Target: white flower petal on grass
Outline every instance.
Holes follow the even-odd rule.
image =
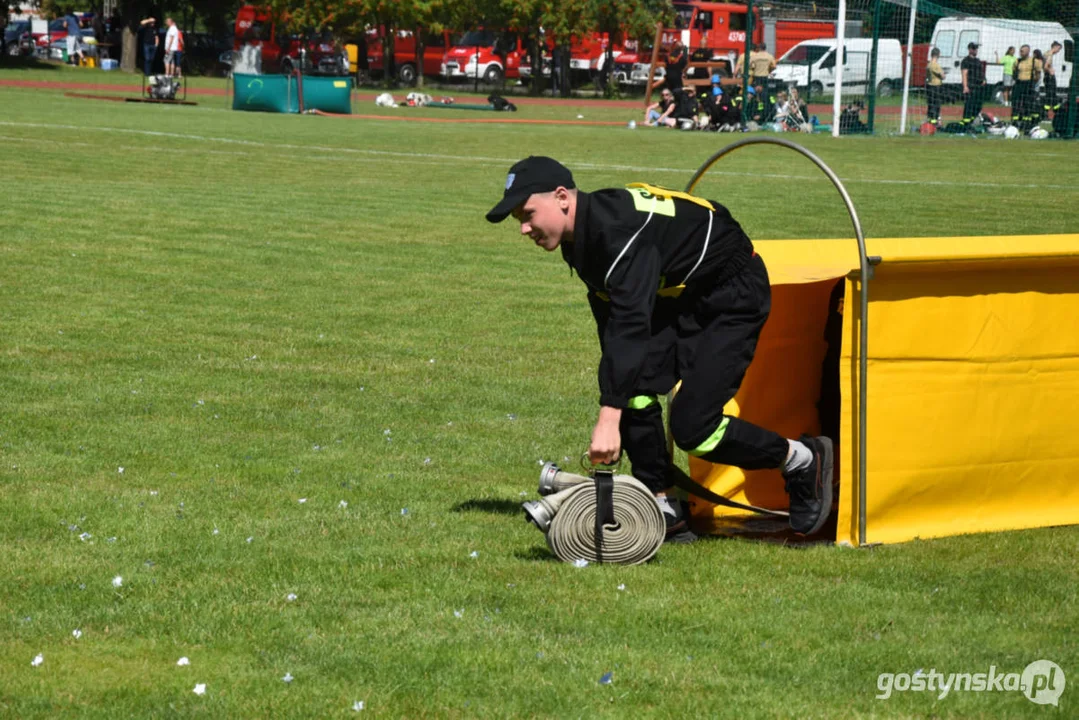
[[[215,527],[212,532],[213,535],[218,535],[219,533],[219,529]]]
[[[88,539],[92,538],[91,534],[87,532],[83,532],[78,536],[80,540],[84,542]]]
[[[424,465],[430,465],[432,461],[432,460],[430,457],[426,457],[424,461]]]
[[[299,504],[303,504],[307,502],[307,498],[301,498],[297,500]]]
[[[624,583],[619,585],[618,584],[617,589],[620,591],[624,591],[626,586],[625,585]]]
[[[454,616],[457,618],[462,618],[464,613],[464,609],[460,609],[458,610],[454,610]]]
[[[112,586],[117,588],[122,587],[123,581],[123,577],[118,575],[112,579]]]
[[[293,677],[289,672],[285,672],[287,673],[281,678],[283,682],[287,683],[291,683],[294,678]]]
[[[359,700],[354,702],[352,709],[353,711],[358,712],[365,710],[365,701]]]
[[[246,543],[250,544],[253,540],[253,536],[251,536],[246,539]]]
[[[182,656],[184,657],[179,658],[176,664],[178,666],[186,666],[190,665],[190,659],[186,656]]]
[[[72,631],[72,635],[76,640],[82,637],[82,630],[76,628]]]
[[[194,686],[193,692],[197,695],[204,695],[206,691],[206,683],[199,683]]]
[[[289,602],[295,601],[297,599],[297,595],[294,593],[290,593],[286,595],[286,600]]]
[[[407,507],[401,509],[401,515],[404,516],[408,514],[409,513],[409,509]]]
[[[582,558],[574,560],[572,564],[577,568],[584,568],[588,566],[589,562]]]
[[[148,493],[152,496],[156,496],[158,495],[158,491],[154,490],[152,490]]]
[[[477,551],[473,551],[470,553],[470,557],[473,558],[478,558],[479,556],[479,552]]]
[[[347,508],[349,506],[348,505],[347,501],[343,500],[342,499],[339,503],[339,507],[343,509]]]
[[[31,665],[34,667],[40,666],[44,661],[43,654],[38,653],[31,662]]]

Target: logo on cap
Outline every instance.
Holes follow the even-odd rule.
[[[508,173],[505,188],[507,190],[511,188],[515,179],[515,173]]]

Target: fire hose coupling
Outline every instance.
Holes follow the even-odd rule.
[[[590,477],[566,472],[553,463],[547,463],[541,471],[539,487],[540,499],[523,503],[527,520],[545,534],[549,547],[559,559],[571,563],[578,560],[623,564],[640,564],[652,558],[662,545],[665,534],[665,524],[659,507],[651,491],[631,476],[593,470]]]

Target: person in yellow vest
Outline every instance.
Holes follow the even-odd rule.
[[[934,125],[939,125],[941,113],[941,100],[944,72],[939,62],[941,51],[937,48],[933,48],[927,68],[926,86],[927,106],[927,122]]]
[[[714,201],[642,183],[588,192],[577,190],[571,171],[552,158],[531,156],[514,164],[508,171],[502,198],[485,216],[493,224],[512,216],[520,225],[520,234],[548,252],[557,251],[584,283],[599,335],[601,357],[598,367],[599,411],[587,455],[593,464],[613,464],[625,449],[636,477],[653,492],[667,523],[667,542],[691,542],[684,504],[669,494],[676,469],[670,459],[660,400],[680,379],[682,387],[671,403],[669,422],[674,442],[693,457],[746,469],[780,469],[790,498],[790,524],[796,532],[810,536],[822,529],[832,507],[832,440],[803,434],[797,441],[724,412],[725,404],[735,396],[754,356],[760,333],[769,315],[771,292],[766,266],[743,229],[726,207]]]
[[[1041,62],[1030,54],[1030,46],[1025,44],[1020,49],[1020,55],[1017,61],[1013,72],[1015,80],[1012,110],[1012,123],[1025,133],[1038,118],[1035,102],[1035,89],[1041,77],[1042,67]]]
[[[1044,77],[1044,91],[1045,97],[1043,109],[1045,118],[1050,120],[1049,113],[1059,111],[1060,105],[1057,93],[1055,57],[1061,50],[1062,46],[1060,42],[1054,41],[1051,46],[1050,50],[1045,54],[1043,67]]]
[[[1004,106],[1010,106],[1011,98],[1011,92],[1014,85],[1014,66],[1017,59],[1015,56],[1015,46],[1010,46],[1007,50],[1003,58],[999,59],[1002,66],[1003,78],[1002,97]]]

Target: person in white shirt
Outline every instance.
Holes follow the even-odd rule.
[[[171,76],[179,76],[183,49],[183,34],[170,16],[166,21],[167,31],[165,41],[165,65],[166,75]]]

